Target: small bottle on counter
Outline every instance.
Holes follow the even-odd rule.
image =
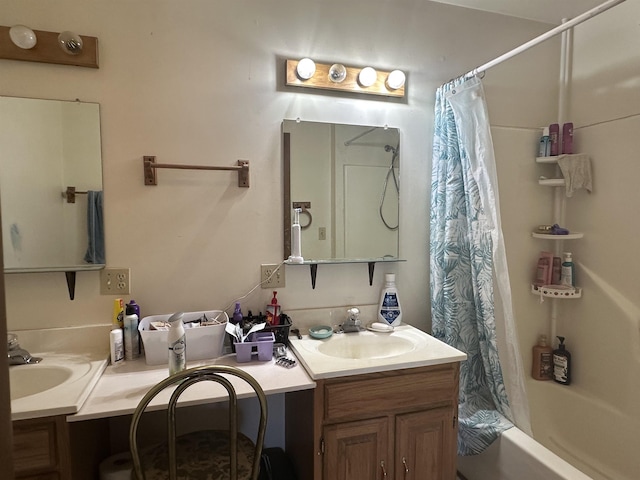
[[[270,304],[266,306],[266,311],[267,323],[270,325],[280,325],[280,306],[277,299],[277,291],[273,291],[273,297]]]

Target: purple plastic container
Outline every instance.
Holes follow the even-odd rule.
[[[252,355],[257,354],[257,361],[267,361],[271,360],[273,352],[273,346],[275,339],[273,332],[255,332],[249,336],[248,341],[242,342],[234,342],[237,360],[240,363],[248,362],[252,360]]]

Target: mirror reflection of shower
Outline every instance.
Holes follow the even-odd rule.
[[[396,171],[396,163],[399,152],[399,142],[396,147],[386,144],[384,148],[386,152],[392,152],[392,157],[391,162],[383,183],[379,206],[379,214],[382,221],[386,227],[391,230],[397,230],[399,225],[399,219],[397,219],[395,226],[390,225],[384,215],[383,208],[385,200],[388,194],[388,187],[390,176],[393,181],[394,193],[397,202],[399,199],[399,180]]]

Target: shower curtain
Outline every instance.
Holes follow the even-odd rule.
[[[440,87],[436,94],[430,220],[430,244],[432,332],[434,336],[467,354],[467,360],[461,363],[460,379],[458,453],[465,456],[480,453],[503,431],[513,426],[514,417],[507,394],[518,403],[516,418],[519,427],[530,434],[528,407],[524,390],[523,373],[513,318],[508,272],[500,222],[497,177],[490,128],[481,80],[475,77],[467,80],[461,78]],[[509,373],[509,384],[506,388],[497,347],[496,321],[503,321],[507,351],[502,354]]]

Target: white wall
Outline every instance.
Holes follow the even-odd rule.
[[[429,328],[428,283],[428,215],[433,99],[436,86],[547,30],[545,25],[423,1],[241,1],[97,0],[93,2],[4,0],[0,24],[23,24],[49,32],[70,29],[100,38],[100,70],[3,60],[0,75],[0,95],[97,101],[101,106],[104,176],[107,263],[132,268],[132,296],[142,305],[143,315],[184,310],[222,308],[259,282],[259,264],[278,262],[282,257],[281,123],[284,118],[343,123],[386,125],[400,128],[402,148],[401,239],[400,254],[409,261],[385,268],[397,272],[408,323]],[[110,322],[112,297],[99,295],[98,272],[78,273],[75,301],[68,300],[64,274],[7,275],[6,279],[8,322],[10,330]],[[370,64],[383,69],[400,68],[409,73],[406,100],[396,101],[283,87],[284,59],[305,56],[354,65]],[[506,76],[486,75],[487,95],[498,98],[489,112],[502,123],[543,125],[548,122],[542,112],[558,77],[536,78],[541,70],[556,68],[556,50],[550,44],[506,70]],[[284,309],[377,303],[385,267],[378,266],[373,286],[368,286],[366,265],[319,267],[317,288],[312,291],[307,267],[286,267],[287,287],[278,294]],[[251,160],[251,189],[239,189],[233,173],[176,171],[158,171],[158,187],[143,186],[142,155],[156,155],[159,162],[232,165],[239,159]],[[242,302],[248,308],[259,311],[267,303],[270,291],[258,292]],[[523,81],[535,96],[518,96]]]

